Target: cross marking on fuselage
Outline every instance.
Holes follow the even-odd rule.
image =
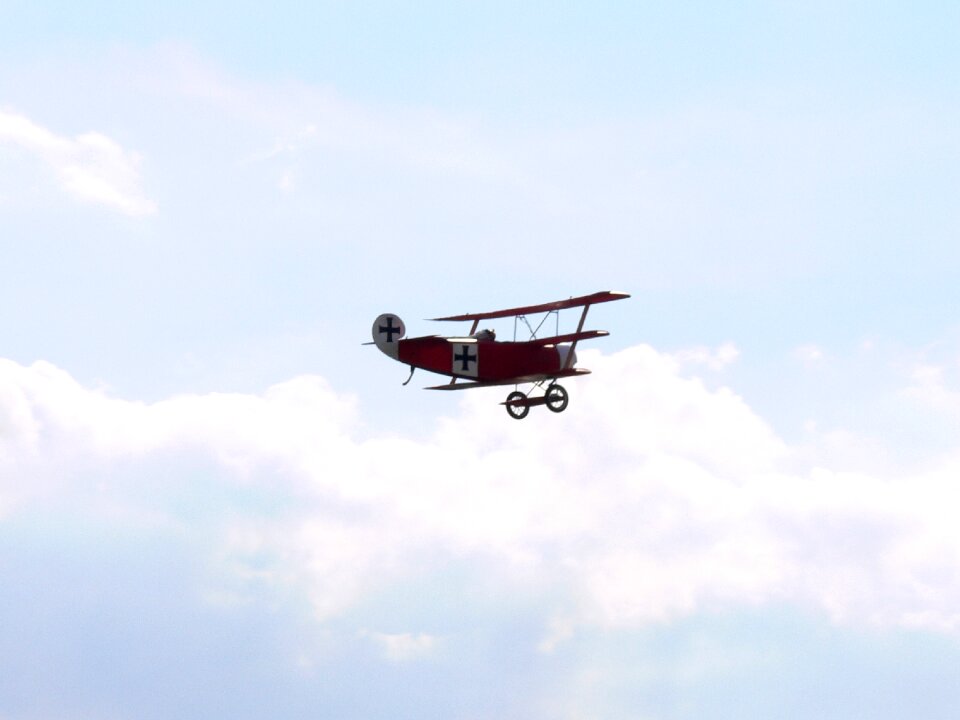
[[[380,334],[387,333],[387,343],[393,343],[393,334],[401,334],[401,329],[393,325],[394,316],[388,316],[386,325],[380,325],[378,329]]]
[[[464,372],[469,372],[470,368],[470,363],[476,361],[477,357],[476,353],[470,355],[469,345],[463,345],[461,354],[454,354],[454,360],[462,362],[461,370]]]

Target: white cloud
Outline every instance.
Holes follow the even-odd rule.
[[[469,117],[440,112],[430,107],[404,106],[373,106],[353,101],[329,87],[293,83],[277,87],[247,83],[217,71],[200,59],[182,56],[177,59],[180,73],[179,91],[189,97],[199,97],[271,134],[269,141],[240,157],[239,164],[301,161],[325,168],[343,168],[354,173],[356,166],[372,162],[380,169],[400,167],[409,175],[422,171],[445,178],[468,178],[511,184],[522,181],[524,174],[512,152],[484,133],[483,127]],[[349,158],[349,165],[343,166],[337,159]]]
[[[131,216],[141,216],[156,213],[156,204],[144,196],[139,175],[140,158],[136,153],[126,150],[108,136],[94,132],[87,132],[72,138],[55,134],[22,115],[0,110],[0,143],[20,148],[33,155],[53,170],[59,184],[64,191],[83,202],[102,205]]]
[[[815,367],[819,365],[823,362],[825,356],[823,350],[818,346],[814,344],[808,344],[795,348],[794,353],[795,357],[799,359],[806,367]]]
[[[378,647],[383,658],[389,662],[400,663],[421,659],[429,656],[436,651],[441,638],[423,633],[400,633],[394,634],[363,631],[360,636],[370,638]]]
[[[278,182],[278,189],[284,192],[293,192],[296,188],[296,179],[294,173],[291,171],[285,171]]]
[[[739,357],[739,351],[735,344],[727,342],[714,349],[707,347],[696,347],[683,350],[674,355],[682,363],[707,366],[711,370],[718,371],[735,362]]]
[[[960,415],[960,392],[949,388],[947,381],[947,368],[927,363],[916,364],[910,373],[909,384],[903,391],[904,396],[929,408],[955,416]]]
[[[341,614],[379,589],[422,580],[452,563],[464,563],[485,592],[507,598],[518,591],[544,599],[543,651],[550,652],[584,623],[607,627],[638,626],[711,609],[789,603],[818,609],[838,621],[960,630],[960,535],[950,511],[960,499],[955,483],[960,460],[947,457],[923,471],[891,478],[821,467],[793,470],[794,453],[732,390],[710,390],[682,373],[677,359],[641,345],[609,356],[584,352],[595,374],[571,385],[571,408],[561,416],[536,411],[520,424],[507,418],[492,393],[467,394],[455,415],[440,421],[429,440],[359,436],[356,405],[316,377],[303,377],[272,387],[262,395],[219,394],[177,397],[150,405],[119,400],[85,388],[53,365],[0,362],[0,503],[7,513],[67,496],[96,513],[107,501],[134,514],[145,512],[140,474],[113,480],[106,491],[71,484],[77,467],[149,466],[166,458],[206,456],[218,464],[235,493],[262,487],[273,500],[264,506],[229,501],[211,511],[217,540],[203,550],[221,570],[209,595],[242,600],[259,592],[302,595],[320,620]],[[430,649],[429,636],[379,636],[386,654],[399,661]],[[164,510],[172,526],[186,522],[175,503]]]

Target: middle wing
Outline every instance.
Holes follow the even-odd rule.
[[[535,338],[526,342],[531,344],[544,346],[572,342],[600,337],[605,337],[609,335],[609,332],[604,330],[590,330],[542,338]]]

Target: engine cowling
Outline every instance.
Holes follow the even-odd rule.
[[[560,362],[560,366],[562,369],[566,369],[575,367],[577,360],[576,353],[572,346],[563,344],[557,346]]]

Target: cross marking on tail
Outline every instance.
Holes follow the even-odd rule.
[[[393,322],[394,318],[390,316],[388,316],[386,325],[380,325],[378,329],[381,334],[387,333],[387,343],[393,343],[393,335],[401,333],[401,329],[394,326]]]

